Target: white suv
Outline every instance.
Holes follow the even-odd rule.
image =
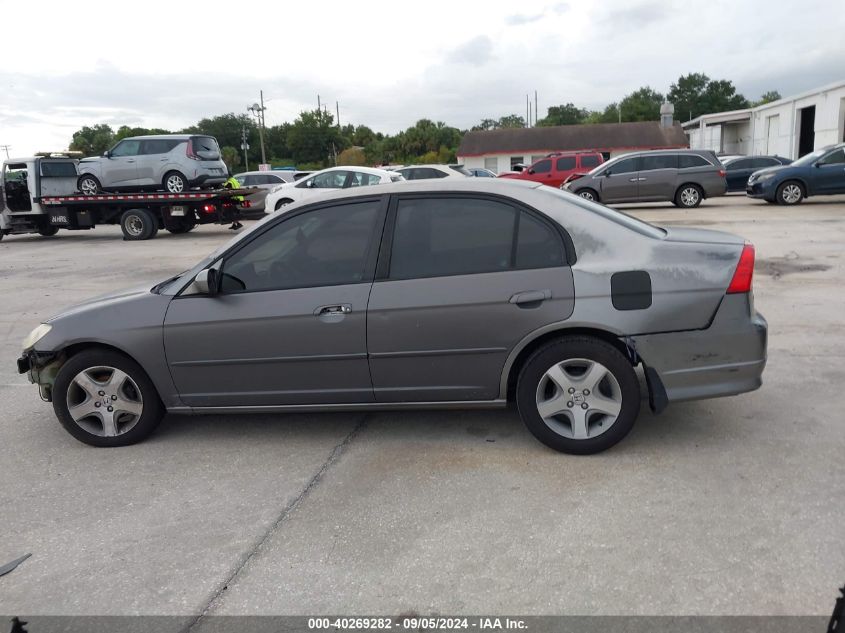
[[[359,187],[401,181],[405,179],[399,173],[375,168],[346,166],[326,169],[315,173],[298,181],[281,185],[272,190],[265,199],[265,211],[277,211],[286,205],[312,196],[319,193],[346,188]]]
[[[227,178],[227,168],[221,157],[217,141],[214,137],[202,135],[155,135],[124,138],[100,157],[83,158],[79,163],[79,177],[77,184],[79,191],[86,195],[92,195],[101,190],[114,191],[163,190],[172,193],[180,193],[194,187],[213,187],[224,183]]]

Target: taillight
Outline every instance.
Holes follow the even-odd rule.
[[[216,208],[214,205],[210,204],[204,204],[202,208],[203,212],[208,213],[212,213],[216,212]]]
[[[187,143],[186,150],[186,156],[191,159],[200,160],[199,156],[195,152],[193,146],[193,142],[190,138]]]
[[[752,288],[752,282],[755,259],[755,251],[754,247],[750,242],[746,242],[741,253],[737,266],[730,284],[727,290],[727,294],[742,293],[750,292]]]
[[[718,171],[720,177],[726,177],[726,170],[722,169],[720,169],[719,172]]]

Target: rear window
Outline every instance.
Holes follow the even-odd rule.
[[[200,152],[219,153],[219,148],[215,138],[208,136],[196,136],[192,137],[193,147],[194,151],[198,153]]]
[[[41,162],[41,177],[68,177],[75,178],[77,175],[76,165],[71,162]]]
[[[472,174],[466,169],[461,165],[450,165],[449,167],[454,171],[455,171],[465,176],[471,176]]]
[[[576,157],[574,156],[559,157],[556,162],[556,171],[566,171],[571,170],[576,168]]]
[[[601,164],[598,156],[594,155],[582,155],[580,161],[581,159],[581,168],[592,168],[597,166]]]
[[[541,194],[553,196],[558,199],[563,199],[564,202],[577,206],[644,235],[660,239],[666,236],[666,230],[615,209],[610,208],[598,203],[586,200],[577,195],[554,188],[549,187],[538,190]]]
[[[682,169],[694,167],[708,167],[712,165],[701,156],[692,154],[683,154],[678,157],[678,167]]]

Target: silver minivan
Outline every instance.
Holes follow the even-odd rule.
[[[697,207],[703,199],[725,195],[727,188],[725,168],[711,150],[680,150],[656,150],[631,153],[616,157],[594,169],[585,175],[571,177],[561,187],[586,199],[603,203],[654,202],[667,201],[684,208]]]
[[[205,135],[174,135],[131,136],[123,139],[100,157],[83,158],[79,163],[78,190],[87,196],[102,191],[162,190],[172,193],[180,193],[194,187],[213,187],[224,183],[227,178],[227,168],[222,159],[217,141],[214,137]]]

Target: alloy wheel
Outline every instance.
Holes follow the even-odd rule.
[[[82,370],[73,378],[67,391],[66,401],[68,412],[75,423],[87,432],[100,437],[113,437],[121,435],[132,429],[140,419],[143,412],[143,400],[140,389],[135,381],[125,372],[117,368],[106,366],[97,366]]]
[[[180,176],[176,174],[172,174],[166,178],[166,189],[171,193],[180,193],[184,191],[185,185],[184,179]]]
[[[803,195],[800,186],[794,183],[790,183],[783,188],[781,195],[783,201],[787,204],[794,204],[800,201]]]
[[[697,205],[700,199],[700,195],[697,189],[693,187],[688,187],[683,189],[681,193],[681,201],[684,206],[689,207],[693,207]]]
[[[617,420],[622,408],[622,392],[619,382],[610,370],[600,363],[588,359],[576,358],[563,361],[552,366],[542,376],[536,389],[536,406],[541,419],[555,433],[569,439],[582,440],[596,437],[610,429]]]

